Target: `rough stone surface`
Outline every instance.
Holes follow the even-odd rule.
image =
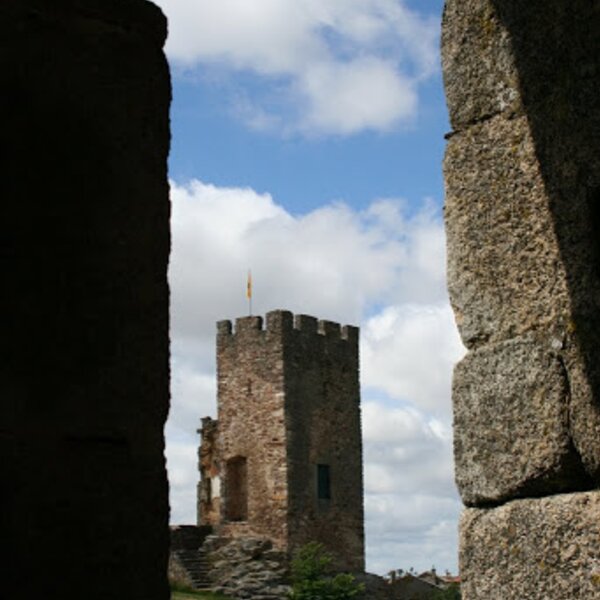
[[[550,340],[539,339],[529,336],[486,346],[469,354],[455,369],[453,384],[454,422],[454,442],[456,481],[464,503],[471,506],[504,501],[513,498],[550,494],[560,491],[590,488],[591,482],[572,443],[569,431],[569,390],[566,371]]]
[[[210,571],[213,590],[233,598],[245,600],[283,600],[288,597],[289,588],[289,561],[287,553],[275,549],[268,538],[250,537],[231,539],[212,536],[207,539],[205,546],[212,567]]]
[[[452,137],[448,143],[444,164],[446,176],[446,200],[445,213],[448,242],[448,284],[451,301],[463,341],[468,348],[521,335],[528,331],[539,329],[552,331],[559,340],[565,335],[570,316],[570,303],[566,272],[561,259],[547,197],[527,119],[523,117],[511,119],[497,116]]]
[[[286,373],[286,431],[288,443],[289,487],[289,548],[296,549],[311,541],[320,541],[334,558],[340,558],[334,563],[341,571],[361,571],[364,567],[363,487],[358,342],[358,328],[346,327],[341,338],[339,324],[321,321],[321,333],[317,333],[317,321],[302,315],[296,319],[296,328],[287,339],[284,354]],[[331,475],[331,499],[317,499],[317,475],[314,466],[319,464],[329,465]]]
[[[208,524],[218,502],[220,509],[218,534],[227,537],[263,536],[272,540],[278,548],[291,552],[310,541],[320,541],[333,557],[336,569],[360,572],[364,567],[364,538],[362,488],[362,449],[360,425],[360,398],[358,374],[358,329],[351,327],[340,328],[337,323],[319,322],[314,318],[282,311],[273,311],[267,315],[265,329],[259,316],[238,319],[233,333],[230,321],[219,322],[217,341],[218,425],[204,420],[201,468],[204,479],[212,479],[199,485],[203,492],[201,520]],[[317,480],[318,465],[327,465],[330,477],[330,498],[319,498]],[[245,460],[245,481],[241,484],[227,465],[238,463]],[[215,494],[215,478],[220,477],[219,496]],[[239,514],[239,501],[248,507]],[[216,474],[209,465],[220,465]],[[219,431],[214,443],[215,426]],[[230,510],[235,503],[235,516]]]
[[[463,514],[460,526],[461,549],[460,554],[461,592],[464,600],[500,598],[531,600],[547,599],[591,600],[600,598],[600,491],[551,496],[541,499],[515,500],[494,509],[467,509]]]
[[[584,0],[563,0],[522,2],[495,0],[497,14],[510,34],[519,77],[521,97],[532,135],[557,239],[559,259],[564,266],[570,299],[570,312],[568,326],[571,337],[565,349],[565,360],[569,369],[573,401],[571,413],[574,441],[589,471],[600,485],[600,238],[598,231],[600,224],[600,105],[597,98],[600,85],[600,15],[597,3]]]
[[[11,551],[3,572],[1,596],[8,598],[72,597],[75,590],[84,590],[87,599],[167,599],[168,515],[167,483],[164,465],[163,427],[168,408],[168,297],[169,209],[166,164],[169,144],[168,113],[170,94],[168,69],[162,50],[167,22],[155,6],[142,0],[65,0],[60,2],[7,0],[0,3],[0,104],[2,117],[3,175],[0,179],[2,214],[3,308],[2,341],[7,351],[2,360],[2,412],[0,438],[3,490],[1,496],[2,544]]]
[[[457,479],[466,503],[483,504],[529,495],[549,495],[547,499],[515,501],[495,510],[467,511],[461,541],[464,596],[467,600],[542,598],[600,598],[587,566],[572,565],[570,556],[598,547],[598,528],[581,524],[598,523],[597,496],[576,493],[585,487],[600,486],[600,160],[600,11],[597,3],[584,0],[447,0],[444,14],[442,48],[445,83],[452,127],[445,159],[449,292],[463,341],[472,352],[456,370],[454,397],[456,428]],[[500,523],[513,517],[520,539],[508,550],[496,541],[514,537],[513,529],[503,530]],[[567,490],[573,495],[551,497]]]
[[[600,370],[597,350],[600,346],[600,239],[597,233],[600,220],[600,120],[596,92],[600,84],[600,13],[587,2],[535,1],[524,4],[506,0],[447,1],[443,27],[443,63],[448,102],[453,125],[445,160],[449,292],[463,340],[470,349],[535,331],[559,343],[569,376],[571,435],[589,474],[600,483]]]
[[[522,112],[517,69],[515,62],[509,33],[499,18],[493,0],[464,0],[459,2],[446,2],[444,14],[444,26],[442,30],[442,45],[444,50],[442,58],[446,95],[452,128],[457,131],[472,123],[486,119],[501,112],[510,113]]]
[[[217,525],[220,521],[220,468],[217,448],[218,432],[218,421],[206,416],[202,421],[202,427],[198,432],[202,437],[202,442],[198,450],[198,465],[200,477],[197,487],[197,525]]]
[[[205,546],[212,567],[210,572],[213,590],[235,598],[257,600],[286,600],[291,589],[290,582],[289,557],[287,553],[276,550],[269,539],[248,537],[235,539],[216,536],[208,536]],[[356,598],[362,600],[390,600],[405,598],[399,590],[395,590],[385,579],[375,574],[361,572],[354,575],[356,582],[364,584],[364,593],[360,593]]]
[[[218,415],[219,426],[218,461],[221,466],[221,518],[224,528],[221,535],[249,534],[268,536],[280,547],[285,547],[287,540],[287,506],[288,502],[284,394],[283,334],[281,326],[263,330],[260,316],[237,319],[235,333],[222,332],[224,323],[220,323],[220,332],[217,339]],[[237,457],[243,457],[247,462],[248,479],[244,485],[247,501],[247,517],[233,521],[227,513],[233,494],[227,471],[227,462]]]

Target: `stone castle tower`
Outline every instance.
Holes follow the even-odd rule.
[[[333,555],[338,569],[364,571],[363,491],[358,348],[358,328],[338,324],[284,311],[267,313],[265,329],[262,317],[237,318],[234,332],[230,321],[219,321],[217,339],[218,420],[202,419],[200,458],[201,479],[198,489],[198,525],[213,525],[219,535],[229,537],[256,535],[268,537],[281,549],[291,551],[310,541],[322,542]]]

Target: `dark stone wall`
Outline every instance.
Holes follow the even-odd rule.
[[[2,543],[10,558],[2,582],[2,598],[71,597],[76,589],[87,598],[167,599],[168,505],[162,429],[168,410],[168,293],[166,273],[169,250],[169,209],[166,165],[169,143],[170,78],[162,49],[166,33],[165,19],[155,6],[142,0],[75,0],[55,2],[6,0],[0,4],[0,98],[3,146],[1,253],[4,277],[1,446],[3,491],[1,495]]]
[[[523,110],[527,117],[545,191],[561,262],[564,267],[570,305],[568,320],[558,324],[563,333],[563,358],[571,392],[569,417],[574,445],[596,487],[600,487],[600,101],[600,3],[596,0],[563,0],[519,2],[512,0],[494,0],[493,4],[500,23],[509,33],[516,67]]]
[[[354,327],[342,327],[337,323],[323,321],[304,315],[297,315],[292,330],[291,316],[284,350],[286,377],[286,419],[289,473],[289,527],[290,547],[297,548],[311,541],[321,542],[334,557],[336,568],[357,572],[364,571],[363,480],[359,374],[358,329]],[[330,476],[330,499],[318,499],[317,465],[327,465]]]

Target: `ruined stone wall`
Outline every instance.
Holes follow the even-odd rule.
[[[283,329],[279,313],[269,313],[264,330],[262,317],[237,318],[234,332],[230,321],[223,321],[218,324],[217,346],[218,416],[219,427],[218,452],[221,475],[221,535],[254,535],[270,537],[279,547],[287,547],[287,508],[288,502],[286,448],[286,434],[284,414],[284,396]],[[231,478],[227,474],[227,463],[237,457],[244,457],[247,462],[247,518],[239,522],[231,521],[226,514],[233,495]]]
[[[358,329],[316,319],[305,315],[297,315],[292,325],[292,314],[284,313],[287,333],[284,352],[285,372],[286,421],[289,469],[289,531],[290,547],[297,548],[310,541],[320,541],[332,553],[338,568],[353,571],[364,571],[364,546],[362,464],[358,340]],[[318,499],[317,465],[326,465],[330,475],[330,499]]]
[[[155,6],[142,0],[62,0],[58,2],[7,0],[0,3],[0,96],[3,156],[0,192],[2,199],[3,322],[2,399],[3,411],[0,428],[2,543],[5,553],[1,595],[6,598],[71,597],[76,589],[88,598],[167,599],[168,507],[162,431],[168,408],[168,291],[166,274],[169,248],[169,211],[166,163],[169,143],[168,112],[170,93],[168,69],[162,52],[167,22]]]
[[[202,420],[202,427],[198,432],[201,436],[201,443],[198,450],[198,465],[200,478],[197,487],[197,523],[199,527],[205,525],[212,526],[218,524],[221,517],[220,508],[221,498],[220,471],[217,447],[218,435],[218,421],[205,416]]]
[[[467,509],[462,518],[460,555],[463,596],[468,600],[501,597],[506,599],[550,597],[560,599],[600,597],[600,491],[600,104],[600,12],[596,1],[446,0],[442,37],[444,78],[452,128],[445,157],[449,292],[462,338],[470,352],[456,368],[453,387],[456,480]]]

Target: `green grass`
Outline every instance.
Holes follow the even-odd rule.
[[[172,591],[171,600],[202,600],[200,599],[209,600],[230,600],[225,596],[206,592],[182,591]]]

